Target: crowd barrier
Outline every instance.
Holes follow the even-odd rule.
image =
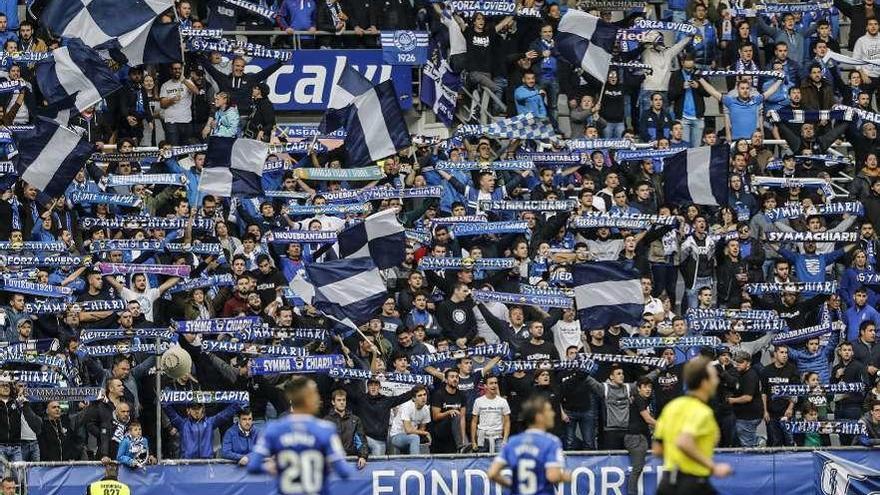
[[[370,460],[365,468],[346,481],[331,476],[328,493],[351,495],[502,495],[502,487],[489,482],[485,472],[492,460],[492,456],[436,456],[386,457]],[[221,461],[166,461],[159,465],[137,470],[121,468],[120,479],[131,487],[133,495],[265,495],[277,493],[272,479],[265,475],[249,475],[242,467]],[[713,482],[721,494],[787,495],[815,495],[814,480],[823,474],[824,469],[814,469],[815,454],[808,449],[753,449],[718,452],[715,461],[730,463],[735,471],[733,477]],[[567,466],[572,472],[574,480],[561,488],[558,495],[625,495],[629,466],[628,456],[619,452],[568,453]],[[22,495],[83,495],[88,484],[101,478],[103,470],[97,463],[69,463],[21,463],[14,466],[23,485]],[[880,469],[880,451],[856,448],[827,449],[838,457],[875,469]],[[640,494],[654,495],[658,481],[658,460],[650,456],[640,483]]]

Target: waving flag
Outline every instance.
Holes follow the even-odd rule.
[[[255,140],[249,139],[211,136],[209,139],[204,166],[199,183],[199,191],[209,194],[223,197],[242,196],[254,196],[263,194],[262,183],[263,165],[268,155],[268,144]]]
[[[323,118],[319,128],[321,133],[326,135],[344,126],[348,107],[354,102],[355,98],[371,90],[373,86],[371,82],[350,65],[345,65],[336,83],[332,89],[328,109]]]
[[[348,158],[348,165],[352,167],[364,166],[396,154],[399,149],[407,147],[411,144],[410,134],[398,100],[392,80],[387,80],[356,97],[347,110],[345,121],[346,136],[344,141]]]
[[[728,176],[730,147],[726,145],[717,145],[695,148],[690,148],[665,158],[664,163],[663,177],[667,201],[676,204],[686,204],[691,203],[699,205],[714,206],[726,205],[728,201]]]
[[[49,196],[54,197],[61,196],[73,180],[77,172],[83,167],[93,151],[92,145],[77,133],[48,119],[42,117],[37,119],[34,130],[12,134],[19,151],[17,169],[19,176],[28,183]]]
[[[178,22],[162,23],[158,18],[151,23],[148,29],[144,29],[131,38],[125,45],[118,41],[110,43],[108,47],[113,58],[121,63],[125,63],[130,66],[136,66],[144,64],[159,64],[183,61],[180,40],[179,26]],[[121,53],[124,59],[114,55]]]
[[[113,45],[125,47],[135,42],[147,31],[151,29],[154,20],[161,14],[174,6],[174,0],[55,0],[47,5],[41,16],[41,23],[57,37],[70,38],[79,38],[85,45],[95,48],[100,47],[109,48]]]
[[[38,85],[49,105],[64,103],[69,106],[75,106],[80,112],[93,105],[121,87],[109,68],[96,51],[83,44],[79,39],[67,40],[67,45],[51,51],[52,56],[38,63],[36,69]]]
[[[365,221],[352,226],[345,229],[338,234],[337,251],[340,258],[351,259],[367,257],[372,259],[376,266],[380,269],[392,268],[401,264],[405,258],[405,229],[396,216],[396,211],[392,209],[387,209],[367,217]]]
[[[626,262],[609,261],[577,264],[572,267],[573,274],[575,301],[582,330],[603,329],[615,324],[625,323],[630,324],[640,321],[644,310],[644,297],[642,291],[639,272]]]
[[[560,21],[557,32],[558,50],[563,59],[586,72],[604,83],[606,79],[617,34],[617,27],[585,12],[575,9],[569,9]]]
[[[385,283],[380,275],[379,269],[369,257],[362,257],[351,259],[343,259],[321,263],[308,264],[305,269],[308,276],[308,282],[314,289],[312,304],[317,309],[338,322],[355,329],[360,325],[367,322],[382,304],[387,296]]]

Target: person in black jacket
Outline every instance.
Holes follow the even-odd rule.
[[[131,67],[128,72],[128,83],[120,93],[120,117],[117,138],[121,139],[126,137],[134,139],[136,144],[140,142],[146,125],[153,126],[153,116],[149,106],[149,97],[142,83],[143,79],[143,69],[139,67]]]
[[[718,447],[735,447],[739,445],[736,435],[736,418],[731,405],[727,403],[727,398],[733,394],[738,384],[738,376],[731,360],[731,353],[729,347],[723,347],[718,350],[718,358],[715,366],[719,375],[720,383],[715,397],[712,403],[716,419],[719,426],[721,437]]]
[[[673,106],[675,118],[680,121],[684,129],[684,137],[692,146],[696,146],[700,143],[704,126],[705,103],[704,98],[709,95],[697,81],[698,77],[695,70],[695,60],[693,54],[687,54],[682,63],[682,69],[678,71],[672,71],[668,91],[668,97]],[[684,107],[688,100],[687,95],[690,91],[693,106]],[[689,110],[687,116],[685,110]]]
[[[381,30],[396,30],[411,29],[415,27],[416,23],[416,12],[412,3],[406,0],[378,0],[376,5],[378,14],[377,15],[378,24],[377,27]]]
[[[356,38],[346,37],[347,43],[353,48],[376,48],[378,37],[374,36],[363,36],[364,34],[375,35],[379,34],[378,26],[379,22],[378,2],[371,0],[351,0],[346,2],[347,6],[344,10],[349,15],[348,24],[358,37]]]
[[[378,379],[369,379],[367,383],[367,392],[364,394],[361,382],[353,382],[348,388],[353,410],[357,412],[362,424],[370,455],[385,455],[391,409],[404,403],[412,398],[412,390],[398,396],[390,397],[383,396],[379,393],[381,384]]]
[[[746,262],[740,257],[740,247],[738,239],[729,239],[726,244],[723,256],[719,261],[719,267],[716,274],[717,286],[717,303],[719,307],[730,308],[738,308],[742,300],[742,288],[748,278]]]
[[[273,128],[276,122],[274,108],[271,102],[268,98],[269,92],[269,87],[263,81],[253,86],[251,96],[253,100],[252,112],[249,117],[245,131],[245,137],[247,137],[265,142],[269,142]]]
[[[23,410],[30,408],[23,398],[15,397],[12,392],[16,390],[10,377],[6,374],[0,376],[0,456],[11,462],[22,462],[21,433],[21,422]]]
[[[832,370],[831,377],[831,383],[856,383],[864,380],[863,373],[866,364],[853,358],[853,345],[848,342],[841,342],[837,349],[838,361]],[[835,405],[835,419],[856,421],[861,417],[865,394],[860,392],[847,393]],[[841,435],[841,445],[850,445],[852,441],[852,435]],[[873,383],[867,383],[868,387]]]
[[[62,409],[59,401],[49,401],[46,407],[46,413],[42,429],[38,436],[40,451],[40,460],[54,462],[72,460],[79,460],[83,459],[81,446],[85,443],[76,436],[78,413],[70,414],[62,414]]]
[[[246,74],[244,70],[246,65],[245,59],[236,56],[232,64],[232,72],[228,75],[224,74],[217,69],[206,59],[200,59],[201,65],[217,84],[221,92],[227,92],[231,97],[231,104],[237,106],[241,120],[240,124],[241,128],[247,128],[249,118],[244,116],[251,115],[252,99],[252,88],[259,83],[263,82],[283,65],[283,61],[277,61],[265,68],[255,73]]]
[[[332,392],[332,410],[323,418],[335,425],[346,455],[357,456],[357,468],[362,470],[366,463],[369,454],[369,450],[361,419],[349,411],[347,407],[347,392],[343,389],[337,389]]]
[[[562,371],[559,376],[560,385],[561,409],[569,421],[565,423],[564,445],[566,450],[595,450],[596,431],[595,424],[596,410],[593,406],[592,400],[593,394],[586,381],[586,372],[576,369]],[[570,360],[577,359],[578,346],[569,346],[566,351],[566,357]],[[576,436],[579,428],[581,439]]]

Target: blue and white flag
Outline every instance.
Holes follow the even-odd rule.
[[[823,451],[814,451],[814,493],[818,495],[875,495],[880,492],[880,471],[851,461]]]
[[[79,39],[66,40],[66,45],[52,51],[52,56],[38,63],[36,67],[37,82],[44,97],[49,105],[61,104],[74,107],[78,110],[82,111],[97,103],[121,87],[111,70],[96,51],[83,44]]]
[[[600,81],[605,82],[612,57],[612,52],[615,42],[618,28],[613,25],[583,11],[576,9],[569,9],[561,19],[558,26],[556,39],[559,52],[562,58],[575,67],[580,68]]]
[[[394,31],[381,31],[381,42],[383,53],[383,60],[386,64],[395,65],[424,65],[427,60],[429,41],[429,33],[419,31],[419,32],[408,30],[398,30]]]
[[[666,158],[663,173],[667,201],[676,204],[693,204],[709,206],[719,206],[727,204],[729,191],[728,184],[728,176],[730,147],[726,145],[717,145],[695,148],[689,148]]]
[[[308,264],[305,268],[309,283],[314,287],[313,306],[331,318],[347,326],[355,329],[360,325],[367,322],[387,298],[386,287],[379,270],[370,257],[358,257],[349,259],[341,259],[318,264]]]
[[[371,81],[357,71],[353,66],[346,64],[331,91],[330,98],[326,111],[319,126],[320,133],[327,134],[336,131],[346,124],[347,108],[354,103],[355,98],[364,94],[371,90],[373,86]]]
[[[411,145],[410,135],[392,80],[387,80],[354,98],[351,104],[343,111],[346,133],[344,141],[348,159],[346,165],[355,167],[368,165],[395,154],[401,149]]]
[[[26,132],[14,134],[15,143],[19,151],[16,168],[20,178],[52,198],[61,196],[87,161],[93,149],[92,145],[76,132],[49,119],[38,117],[34,130]]]
[[[511,139],[534,140],[555,138],[555,132],[551,124],[545,120],[535,117],[531,112],[496,121],[489,124],[467,124],[459,126],[453,136],[457,138],[483,136],[502,139]]]
[[[204,166],[199,183],[199,192],[223,197],[256,196],[263,194],[262,184],[263,166],[269,152],[267,144],[253,139],[212,136],[209,139]]]
[[[165,25],[153,22],[164,12],[174,7],[174,0],[69,0],[50,2],[41,15],[41,23],[57,37],[66,38],[78,38],[87,46],[98,49],[122,49],[129,60],[129,65],[134,66],[146,63],[161,63],[170,60],[158,59],[150,61],[149,56],[159,55],[155,53],[145,55],[145,52],[164,52],[167,46],[159,46],[151,40],[161,39],[166,45],[176,37],[176,53],[180,56],[180,40],[176,23]],[[163,29],[173,29],[173,34],[165,33],[150,33],[155,29]]]
[[[338,232],[336,250],[340,258],[349,259],[370,258],[378,269],[392,268],[400,265],[405,260],[405,230],[402,224],[398,221],[395,209],[387,209],[369,216],[363,221]]]
[[[644,311],[644,301],[639,272],[626,262],[609,261],[603,262],[576,264],[572,266],[574,285],[575,301],[582,329],[587,330],[606,328],[612,325],[623,323],[631,324],[639,322]]]
[[[447,126],[454,124],[458,93],[462,87],[462,78],[459,73],[452,71],[447,61],[438,57],[434,57],[423,66],[420,90],[420,101],[431,108],[439,120]]]

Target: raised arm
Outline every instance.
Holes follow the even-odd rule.
[[[763,98],[766,99],[773,95],[782,85],[783,79],[777,79],[774,83],[769,86],[762,94]]]
[[[710,96],[721,102],[723,95],[703,78],[701,76],[698,80],[699,83]]]

